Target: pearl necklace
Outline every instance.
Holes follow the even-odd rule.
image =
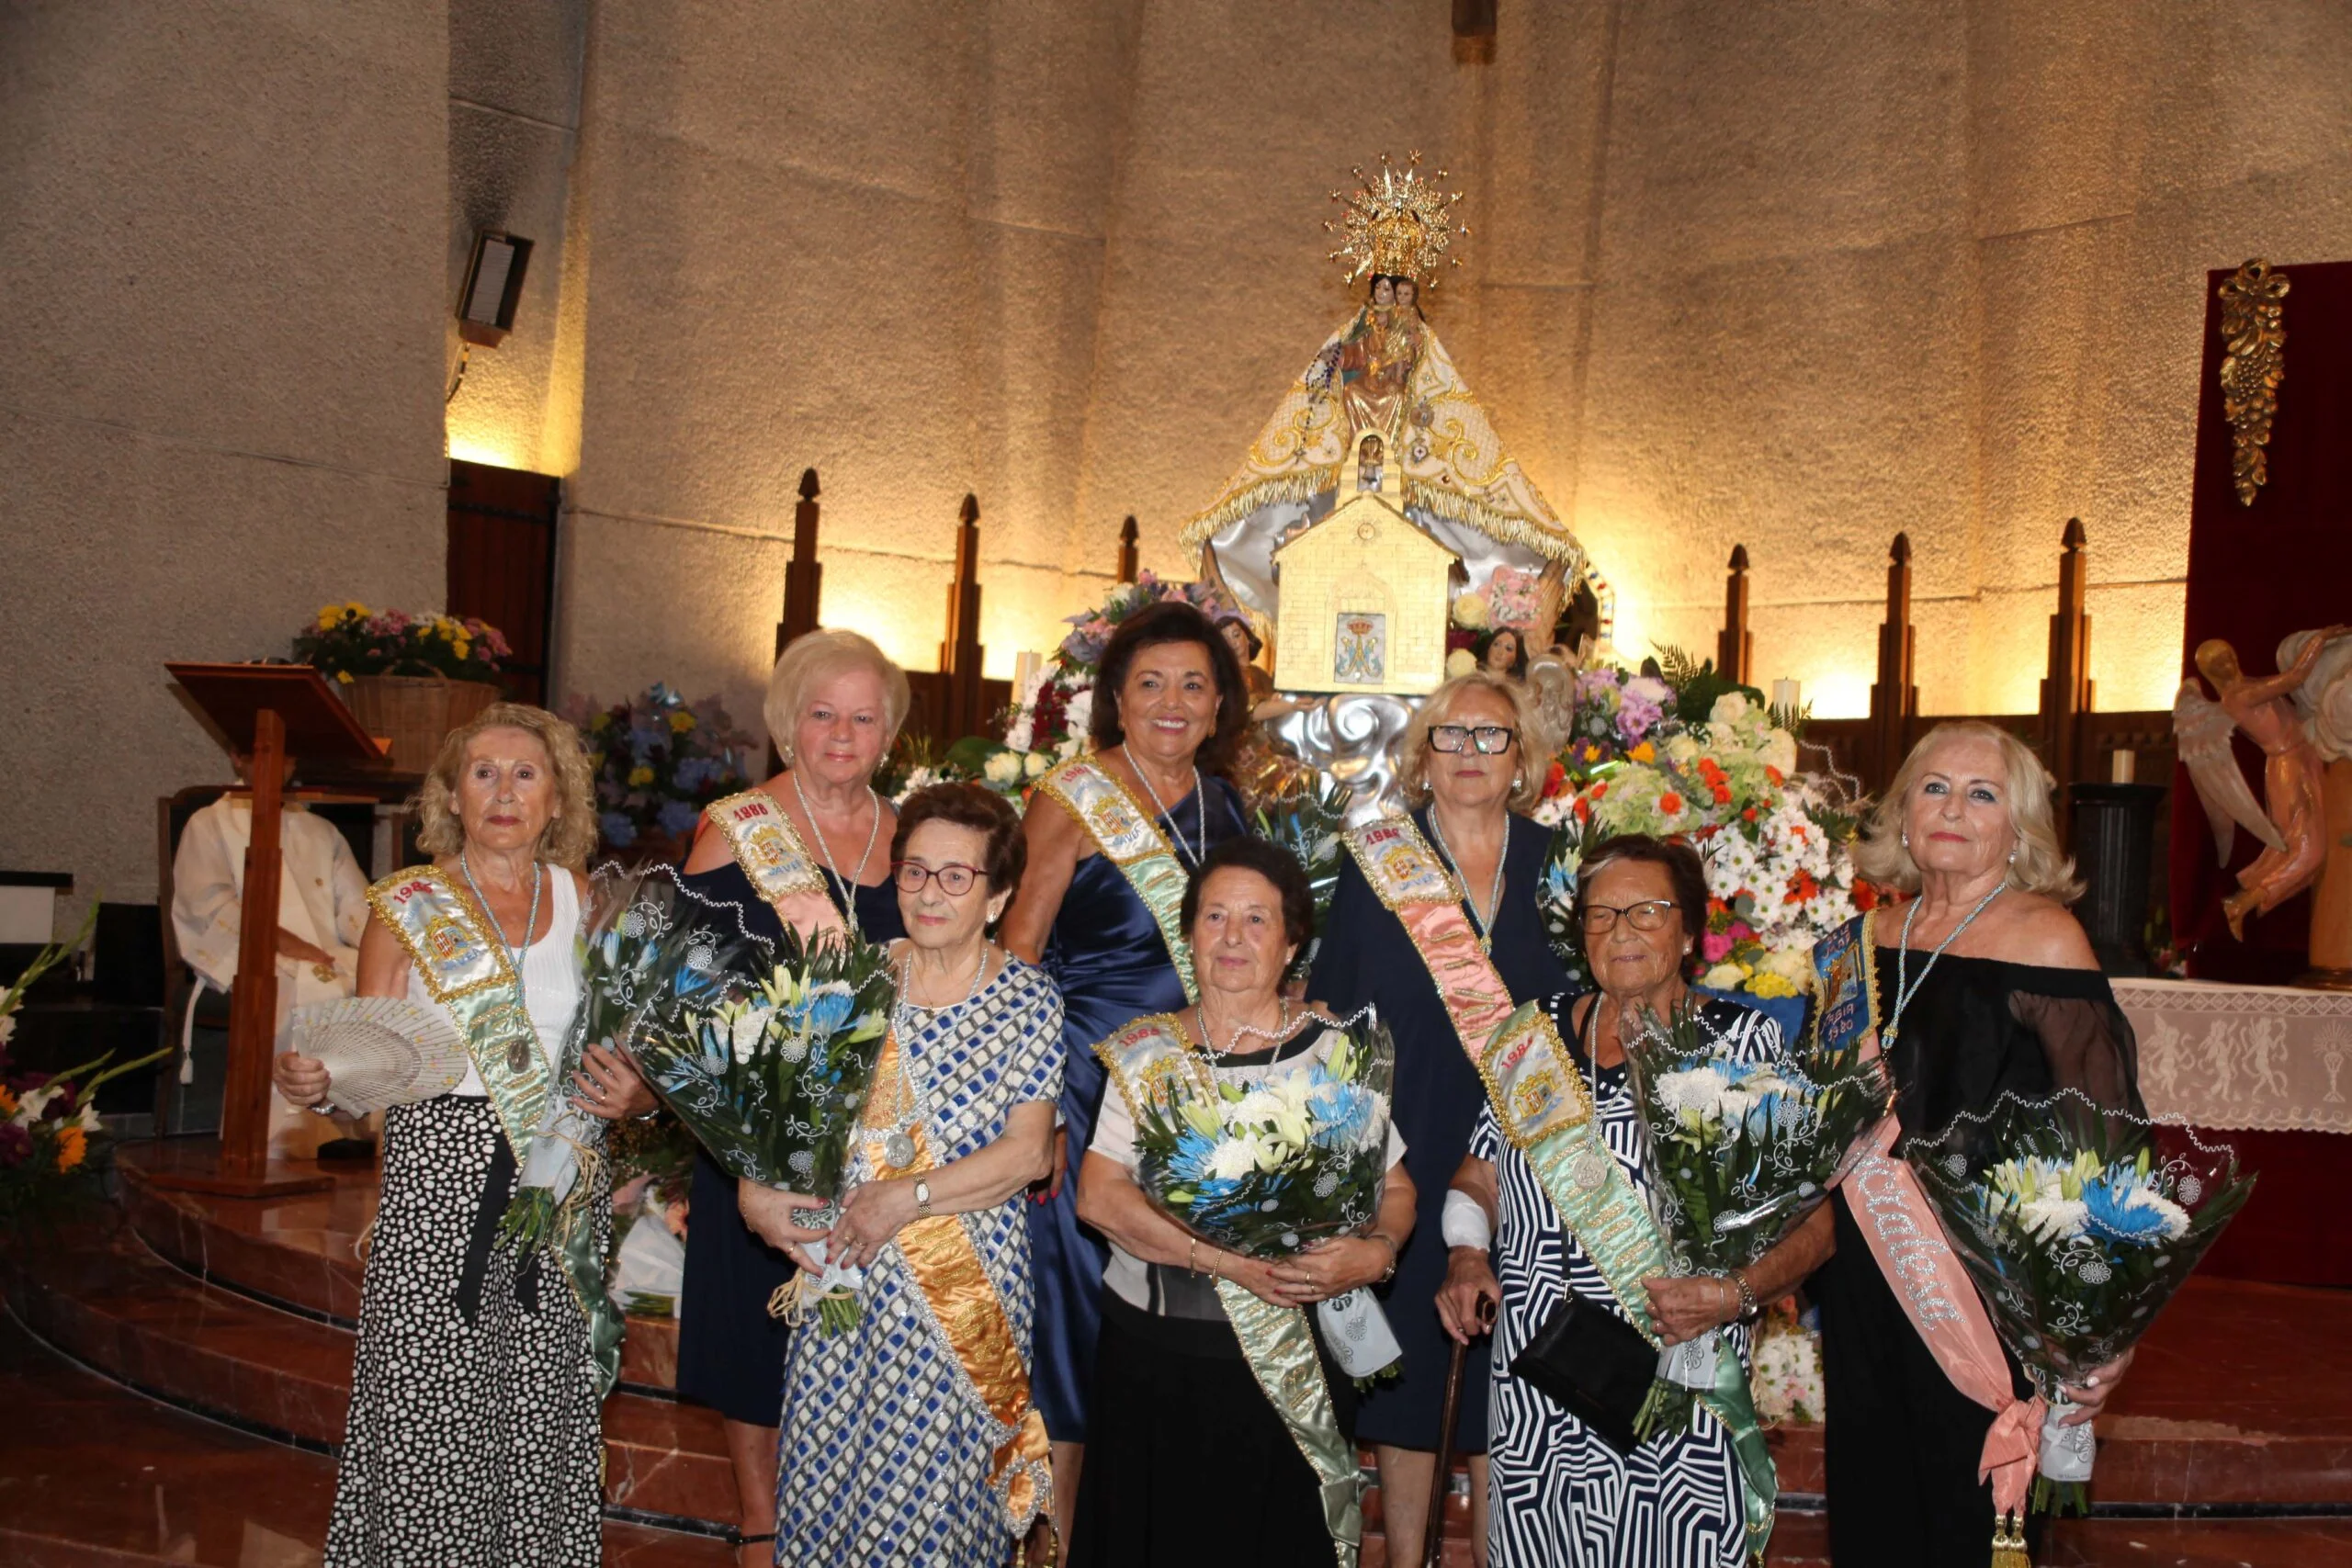
[[[1192,768],[1193,792],[1196,804],[1196,852],[1189,851],[1170,812],[1146,773],[1134,760],[1130,750],[1123,743],[1120,750],[1130,769],[1143,784],[1160,818],[1168,819],[1170,828],[1172,846],[1180,861],[1196,872],[1206,852],[1205,798],[1197,764]]]
[[[1897,1037],[1901,1016],[1924,985],[1939,958],[2006,888],[2006,879],[1986,894],[1960,923],[1932,950],[1917,982],[1906,985],[1907,963],[1913,923],[1925,897],[1915,899],[1906,912],[1902,930],[1902,942],[1898,951],[1897,983],[1894,1005],[1881,1033],[1880,1045],[1883,1054],[1890,1053]]]
[[[786,772],[805,817],[818,838],[826,871],[839,892],[842,909],[851,932],[863,935],[856,910],[854,889],[861,885],[878,835],[880,817],[880,797],[868,784],[867,791],[874,813],[868,837],[853,878],[844,880],[838,870],[829,840],[798,780],[797,769]]]
[[[470,871],[466,852],[461,849],[459,857],[461,874],[481,909],[489,917],[502,946],[507,950],[515,978],[518,1003],[523,1004],[527,1017],[527,999],[524,956],[536,928],[542,890],[542,867],[535,858],[532,863],[532,895],[522,944],[509,943],[503,925],[482,894]],[[518,1075],[526,1069],[530,1058],[525,1042],[517,1040],[509,1044],[508,1068]]]
[[[1498,852],[1489,893],[1487,915],[1481,919],[1476,903],[1464,886],[1464,897],[1482,951],[1491,953],[1493,926],[1498,916],[1509,846],[1510,818],[1505,813],[1503,844]],[[1432,804],[1429,816],[1432,835],[1450,872],[1460,881],[1462,877],[1459,863],[1446,840],[1436,807]]]

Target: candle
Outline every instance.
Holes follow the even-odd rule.
[[[2110,752],[2110,784],[2128,784],[2134,782],[2136,753],[2129,749],[2120,748]]]
[[[1797,680],[1782,678],[1775,680],[1772,684],[1771,708],[1779,713],[1792,714],[1798,710],[1800,700],[1800,683]]]
[[[1043,663],[1043,656],[1035,651],[1023,650],[1017,654],[1013,687],[1016,697],[1027,689],[1028,684]]]

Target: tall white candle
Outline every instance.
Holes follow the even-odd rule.
[[[2120,748],[2110,752],[2110,784],[2127,784],[2134,782],[2136,761],[2136,753],[2129,748]]]
[[[1042,665],[1043,656],[1035,651],[1023,650],[1017,654],[1013,687],[1016,695],[1025,690],[1029,682]]]
[[[1771,705],[1775,710],[1791,713],[1795,712],[1799,706],[1801,687],[1799,682],[1793,679],[1781,678],[1773,681]]]

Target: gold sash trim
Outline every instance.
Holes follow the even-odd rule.
[[[477,906],[435,866],[423,865],[399,871],[368,888],[368,904],[415,964],[430,998],[448,1010],[460,1031],[520,1173],[541,1127],[554,1087],[507,948],[484,930]],[[583,1160],[571,1200],[558,1208],[551,1242],[587,1329],[601,1391],[609,1391],[617,1378],[622,1320],[604,1289],[602,1249],[596,1246],[587,1196],[588,1166]],[[560,867],[548,867],[551,877],[571,874]]]
[[[1053,1516],[1051,1448],[1042,1416],[1033,1402],[1025,1347],[1017,1339],[1004,1304],[959,1216],[940,1214],[910,1222],[895,1237],[936,1334],[960,1370],[967,1394],[1005,1437],[993,1452],[989,1483],[1000,1500],[1007,1530],[1016,1540],[1025,1536],[1036,1517]],[[887,1133],[911,1112],[899,1064],[901,1043],[894,1025],[877,1059],[861,1124],[870,1132]],[[915,1156],[906,1167],[890,1167],[876,1156],[877,1173],[889,1177],[924,1175],[938,1168],[925,1116],[914,1115],[910,1133]]]
[[[1362,1538],[1360,1477],[1353,1451],[1340,1432],[1308,1316],[1302,1309],[1273,1306],[1231,1280],[1219,1280],[1217,1293],[1252,1373],[1317,1478],[1319,1498],[1340,1568],[1355,1568]],[[1217,1092],[1214,1070],[1188,1041],[1174,1015],[1154,1014],[1136,1020],[1093,1048],[1139,1126],[1147,1106],[1156,1102],[1170,1083],[1182,1077],[1211,1094]]]
[[[1062,805],[1086,831],[1100,852],[1118,867],[1158,925],[1188,999],[1198,999],[1198,991],[1190,948],[1181,930],[1181,908],[1188,876],[1164,833],[1124,784],[1091,758],[1075,758],[1057,766],[1040,779],[1037,788]]]
[[[825,880],[786,813],[763,791],[754,789],[721,798],[706,808],[707,817],[726,839],[736,862],[758,894],[773,906],[797,894],[826,895]]]

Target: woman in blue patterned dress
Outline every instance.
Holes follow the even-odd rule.
[[[948,784],[920,791],[902,807],[890,852],[908,938],[890,946],[900,985],[893,1027],[902,1076],[875,1084],[876,1100],[898,1111],[887,1126],[864,1126],[854,1138],[847,1194],[830,1244],[842,1265],[865,1270],[855,1325],[835,1333],[812,1321],[795,1331],[787,1357],[777,1500],[776,1563],[1000,1568],[1034,1521],[1006,1508],[990,1483],[994,1453],[1013,1435],[1000,1424],[953,1348],[897,1238],[910,1222],[956,1214],[1022,1353],[1030,1346],[1034,1290],[1023,1190],[1047,1172],[1062,1065],[1060,998],[1046,975],[988,941],[985,929],[1005,908],[1020,882],[1024,854],[1017,816],[1009,804],[976,785]],[[1035,1469],[1045,1470],[1043,1432],[1037,1435]],[[915,1150],[928,1152],[932,1168],[922,1171]]]
[[[1747,1562],[1741,1475],[1727,1433],[1702,1408],[1690,1431],[1621,1454],[1562,1406],[1510,1372],[1511,1364],[1569,1292],[1624,1316],[1601,1273],[1569,1234],[1524,1156],[1503,1138],[1490,1106],[1483,1110],[1444,1207],[1449,1271],[1437,1305],[1449,1334],[1466,1342],[1494,1308],[1489,1427],[1488,1567],[1740,1568]],[[1683,979],[1707,904],[1702,864],[1689,847],[1633,834],[1609,840],[1583,863],[1576,908],[1600,993],[1550,998],[1545,1004],[1589,1083],[1606,1145],[1640,1191],[1647,1190],[1643,1139],[1625,1072],[1622,1038],[1646,1009],[1663,1017],[1689,997]],[[1652,1315],[1669,1345],[1725,1325],[1744,1361],[1748,1352],[1738,1285],[1724,1278],[1645,1280]],[[1812,1221],[1741,1273],[1756,1303],[1768,1303],[1792,1289],[1826,1254],[1824,1225]],[[1778,1027],[1764,1014],[1725,1000],[1703,1000],[1701,1025],[1734,1057],[1755,1061],[1784,1052]]]
[[[1108,1251],[1104,1241],[1076,1214],[1076,1182],[1102,1099],[1105,1075],[1091,1047],[1138,1016],[1181,1010],[1192,1001],[1162,922],[1059,797],[1041,786],[1023,821],[1030,869],[1002,930],[1006,947],[1041,964],[1059,986],[1066,1010],[1062,1132],[1052,1186],[1031,1209],[1038,1300],[1035,1376],[1038,1398],[1054,1446],[1059,1526],[1067,1536],[1078,1490]],[[1123,621],[1105,647],[1092,695],[1088,763],[1115,781],[1149,816],[1182,873],[1191,873],[1216,844],[1249,830],[1240,795],[1221,773],[1249,723],[1247,689],[1232,649],[1204,614],[1187,603],[1172,600],[1139,611]]]

